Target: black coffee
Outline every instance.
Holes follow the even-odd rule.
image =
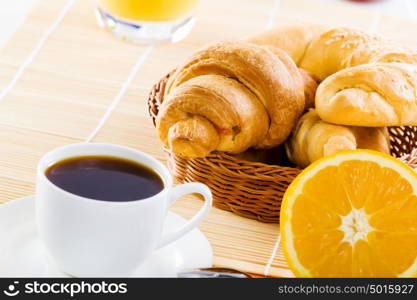
[[[58,162],[48,168],[45,173],[47,178],[53,183],[64,190],[71,193],[84,197],[98,200],[123,202],[144,199],[159,193],[164,187],[163,182],[159,175],[145,166],[130,160],[109,156],[81,156],[67,159]]]

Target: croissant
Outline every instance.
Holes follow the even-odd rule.
[[[368,128],[364,127],[353,127],[330,124],[321,120],[316,111],[312,109],[302,116],[296,126],[292,135],[286,144],[286,148],[288,159],[300,167],[303,168],[320,158],[343,150],[364,149],[371,149],[386,153],[389,153],[390,149],[389,135],[387,129],[383,127]]]
[[[305,106],[305,99],[303,89],[303,77],[289,56],[279,49],[259,46],[241,41],[226,41],[209,46],[194,54],[187,62],[177,69],[167,82],[161,109],[157,118],[157,128],[160,140],[176,154],[188,158],[203,157],[215,150],[236,153],[242,152],[251,147],[262,149],[270,148],[284,142]]]
[[[383,39],[379,36],[366,33],[360,30],[340,27],[330,30],[318,35],[309,43],[304,55],[297,65],[310,72],[316,78],[321,81],[332,74],[340,70],[354,66],[371,63],[382,62],[400,62],[413,64],[417,62],[417,54],[414,52],[391,41]]]
[[[327,122],[346,125],[379,127],[384,126],[394,126],[417,125],[417,65],[398,63],[374,63],[376,64],[361,65],[337,72],[323,81],[318,88],[316,96],[316,109],[320,118]]]
[[[271,47],[269,49],[278,48],[282,50],[291,57],[296,64],[299,64],[310,42],[321,33],[325,31],[326,27],[314,24],[299,24],[295,25],[286,25],[277,27],[248,38],[247,41],[258,45]],[[315,92],[317,88],[317,83],[312,73],[299,68],[299,70],[303,78],[304,93],[305,95],[306,108],[310,108],[314,107]]]
[[[303,57],[310,42],[317,36],[326,31],[326,27],[321,25],[305,23],[303,24],[298,24],[284,25],[263,32],[254,36],[249,37],[246,41],[260,45],[272,46],[279,48],[287,53],[294,61],[298,66]]]
[[[192,78],[173,90],[167,96],[158,115],[157,126],[160,140],[176,154],[180,156],[190,158],[207,156],[211,152],[215,150],[224,151],[231,153],[240,153],[252,146],[258,147],[267,135],[270,120],[265,108],[259,100],[245,86],[230,78],[219,75],[203,75]]]

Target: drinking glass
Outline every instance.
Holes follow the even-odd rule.
[[[98,4],[96,14],[99,25],[105,28],[118,38],[140,44],[152,44],[168,42],[176,42],[184,38],[192,29],[195,19],[193,15],[195,8],[197,4],[197,0],[97,0]]]

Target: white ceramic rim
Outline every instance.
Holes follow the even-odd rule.
[[[113,206],[129,205],[141,203],[146,203],[165,196],[165,193],[173,187],[173,181],[171,176],[165,165],[150,155],[135,149],[118,145],[106,143],[90,143],[85,142],[81,143],[77,143],[65,145],[52,150],[43,155],[38,164],[37,169],[37,175],[39,179],[41,176],[49,187],[74,198],[80,201],[87,201],[91,203],[96,203],[100,205],[115,205]],[[133,159],[121,155],[105,154],[106,150],[104,149],[111,149],[127,153],[138,158],[132,160],[146,166],[158,174],[164,182],[164,188],[159,193],[147,198],[128,201],[108,201],[84,197],[68,192],[54,184],[46,177],[45,172],[48,167],[57,162],[72,157],[76,157],[80,155],[70,155],[57,159],[51,159],[50,157],[54,155],[58,152],[75,149],[80,147],[85,148],[93,147],[91,148],[102,148],[102,151],[97,153],[96,155],[106,155],[131,160]],[[95,155],[91,153],[85,155]],[[154,163],[154,166],[149,165]],[[41,184],[38,181],[37,184]]]

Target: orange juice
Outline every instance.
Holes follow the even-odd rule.
[[[169,21],[178,19],[191,13],[196,6],[197,0],[98,0],[100,7],[109,13],[119,18],[142,21]]]

